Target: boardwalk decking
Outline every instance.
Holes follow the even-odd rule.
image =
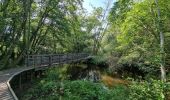
[[[14,100],[14,99],[10,92],[9,92],[7,84],[3,82],[1,82],[0,85],[1,90],[0,91],[0,100]]]
[[[20,68],[15,68],[3,71],[0,71],[0,100],[15,100],[15,98],[11,92],[10,84],[9,83],[10,79],[14,78],[12,77],[19,73],[27,70],[33,69],[33,67],[22,67]]]
[[[27,67],[26,65],[26,67],[22,67],[10,69],[8,70],[0,71],[0,100],[18,100],[18,99],[15,94],[10,85],[10,83],[9,83],[12,78],[16,75],[21,73],[22,72],[33,69],[41,68],[45,66],[57,65],[58,64],[64,63],[68,63],[81,60],[86,59],[87,59],[90,57],[86,54],[57,54],[53,55],[31,55],[27,57],[26,62]]]

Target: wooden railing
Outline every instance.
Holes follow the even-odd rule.
[[[28,55],[26,58],[26,62],[25,60],[26,66],[42,67],[45,66],[57,65],[56,64],[68,63],[81,60],[83,59],[87,59],[89,56],[88,54],[84,53],[77,53],[73,54],[56,54],[40,55]]]

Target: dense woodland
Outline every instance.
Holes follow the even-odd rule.
[[[51,100],[170,100],[170,88],[169,84],[170,78],[170,12],[170,0],[118,0],[112,5],[111,0],[106,0],[104,8],[100,7],[93,7],[93,11],[89,14],[82,5],[84,0],[0,0],[0,70],[24,66],[25,59],[26,55],[37,54],[86,53],[87,53],[93,57],[87,62],[82,62],[78,64],[63,65],[62,67],[50,69],[45,73],[45,78],[34,80],[34,86],[29,89],[24,95],[22,99],[25,100],[48,100],[44,97],[48,97]],[[88,78],[91,74],[90,73],[99,78],[96,80]]]

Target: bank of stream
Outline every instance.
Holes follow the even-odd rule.
[[[123,79],[120,77],[116,77],[117,75],[114,76],[109,74],[104,66],[102,68],[99,66],[93,65],[89,65],[85,63],[72,63],[74,64],[61,65],[52,67],[47,70],[36,73],[36,77],[31,81],[24,84],[22,90],[18,88],[14,89],[16,93],[20,100],[132,100],[133,98],[140,99],[148,99],[167,98],[168,92],[169,91],[164,88],[166,86],[160,81],[154,80],[150,80],[150,82],[146,81],[136,81],[132,79],[128,80],[129,79]],[[142,98],[145,97],[146,95],[146,98]],[[159,99],[162,100],[164,99]]]
[[[121,90],[126,89],[126,85],[127,85],[126,81],[118,78],[114,78],[110,76],[109,76],[97,66],[89,66],[86,64],[72,64],[68,65],[62,65],[56,66],[47,70],[36,72],[35,71],[34,77],[32,81],[26,81],[22,84],[22,88],[16,87],[14,87],[15,92],[20,100],[33,100],[42,99],[47,100],[47,95],[51,95],[49,98],[48,100],[56,100],[60,98],[66,98],[63,100],[67,100],[71,96],[79,95],[71,92],[75,92],[74,89],[77,89],[77,91],[84,93],[75,98],[81,97],[81,95],[87,95],[91,96],[89,98],[93,97],[92,94],[96,95],[94,98],[100,98],[100,97],[104,98],[108,98],[112,97],[109,92],[108,90],[113,87],[121,84],[120,88],[123,89]],[[104,96],[105,95],[98,93],[99,94],[95,94],[98,92],[96,91],[105,93],[109,96]],[[66,90],[73,91],[68,93],[68,91]],[[52,96],[51,93],[53,94]]]

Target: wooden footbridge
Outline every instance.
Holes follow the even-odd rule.
[[[42,55],[30,55],[25,58],[25,63],[24,67],[15,68],[7,70],[1,71],[0,72],[0,100],[18,100],[18,99],[14,91],[11,87],[12,82],[11,84],[12,79],[16,77],[17,76],[19,76],[18,81],[19,81],[18,84],[20,85],[18,85],[21,89],[21,84],[23,79],[21,78],[25,78],[20,75],[25,72],[26,73],[28,74],[29,72],[29,78],[31,79],[33,78],[31,78],[33,74],[32,74],[31,70],[41,70],[47,68],[48,68],[53,65],[64,64],[75,62],[88,59],[90,56],[87,54],[82,53],[78,53],[76,54],[60,54]],[[28,75],[25,77],[28,78]]]

